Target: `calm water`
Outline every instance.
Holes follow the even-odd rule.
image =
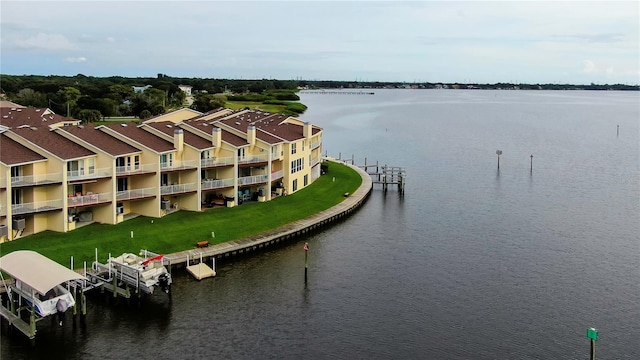
[[[7,336],[5,325],[1,338],[1,359],[48,358],[57,353],[67,359],[178,358],[261,358],[412,359],[586,359],[589,354],[586,327],[599,328],[598,359],[640,359],[640,256],[639,93],[583,92],[378,90],[374,96],[304,95],[302,101],[310,107],[304,119],[325,128],[324,148],[330,155],[372,162],[406,167],[409,177],[405,195],[376,190],[363,208],[346,221],[309,238],[310,250],[309,285],[303,286],[303,245],[297,244],[219,267],[219,277],[198,282],[177,270],[172,303],[161,295],[143,301],[141,309],[97,298],[90,301],[86,330],[67,324],[61,329],[46,321],[41,322],[35,349],[21,335]],[[496,150],[503,150],[498,172]]]

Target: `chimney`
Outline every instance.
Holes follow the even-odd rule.
[[[253,148],[255,146],[256,140],[256,130],[255,126],[251,125],[247,127],[247,142],[249,143],[250,147],[251,148]]]
[[[212,130],[212,138],[211,140],[214,147],[214,153],[217,157],[218,152],[220,151],[221,145],[221,137],[222,133],[221,128],[214,127]]]
[[[305,122],[303,126],[303,135],[305,139],[310,139],[312,135],[312,126],[309,122]]]
[[[184,145],[184,134],[182,129],[175,129],[174,132],[174,147],[177,151],[178,155],[179,154],[183,151]]]

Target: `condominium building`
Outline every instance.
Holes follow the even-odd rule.
[[[143,124],[83,125],[77,120],[60,116],[47,109],[9,107],[0,109],[0,241],[12,240],[46,230],[65,232],[93,222],[116,224],[138,215],[161,217],[178,210],[201,211],[214,206],[237,206],[248,201],[269,201],[274,197],[293,193],[307,186],[320,176],[322,129],[293,117],[251,110],[217,109],[204,114],[190,109],[180,109],[146,120]]]

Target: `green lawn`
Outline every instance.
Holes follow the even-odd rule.
[[[288,196],[279,197],[264,203],[248,203],[232,208],[216,208],[201,212],[179,211],[161,218],[139,217],[116,225],[94,224],[66,233],[46,231],[13,241],[0,244],[0,255],[17,250],[27,249],[36,251],[64,265],[69,266],[70,257],[74,256],[76,267],[80,267],[83,261],[91,262],[94,258],[94,252],[97,247],[101,262],[107,258],[108,252],[117,255],[126,252],[136,253],[141,249],[147,249],[159,253],[170,253],[193,248],[197,241],[207,240],[213,244],[239,239],[267,231],[306,217],[335,205],[344,200],[344,192],[353,193],[363,181],[357,172],[345,165],[330,162],[328,174],[321,177],[308,187]],[[215,232],[215,240],[211,236],[211,232]],[[131,230],[134,235],[131,239]]]
[[[233,110],[242,109],[248,107],[251,109],[255,109],[268,112],[275,113],[279,113],[285,109],[287,109],[285,105],[264,104],[261,102],[237,101],[226,101],[225,107]]]

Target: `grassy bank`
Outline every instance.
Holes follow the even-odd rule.
[[[248,203],[232,208],[216,208],[201,212],[182,211],[159,218],[139,217],[116,225],[94,224],[66,233],[47,231],[10,242],[0,244],[0,255],[23,249],[34,250],[64,265],[69,266],[70,257],[74,255],[75,263],[79,268],[84,260],[90,263],[94,258],[94,248],[98,249],[100,259],[104,261],[109,253],[116,255],[126,252],[137,252],[141,249],[147,249],[159,253],[170,253],[193,248],[197,241],[207,240],[213,244],[239,239],[261,233],[304,218],[333,206],[344,200],[343,194],[347,192],[352,193],[360,186],[362,180],[358,173],[347,166],[336,163],[329,163],[329,171],[308,187],[288,196],[280,197],[264,203]],[[211,236],[211,232],[215,232],[215,240]],[[130,236],[132,230],[135,237]]]

